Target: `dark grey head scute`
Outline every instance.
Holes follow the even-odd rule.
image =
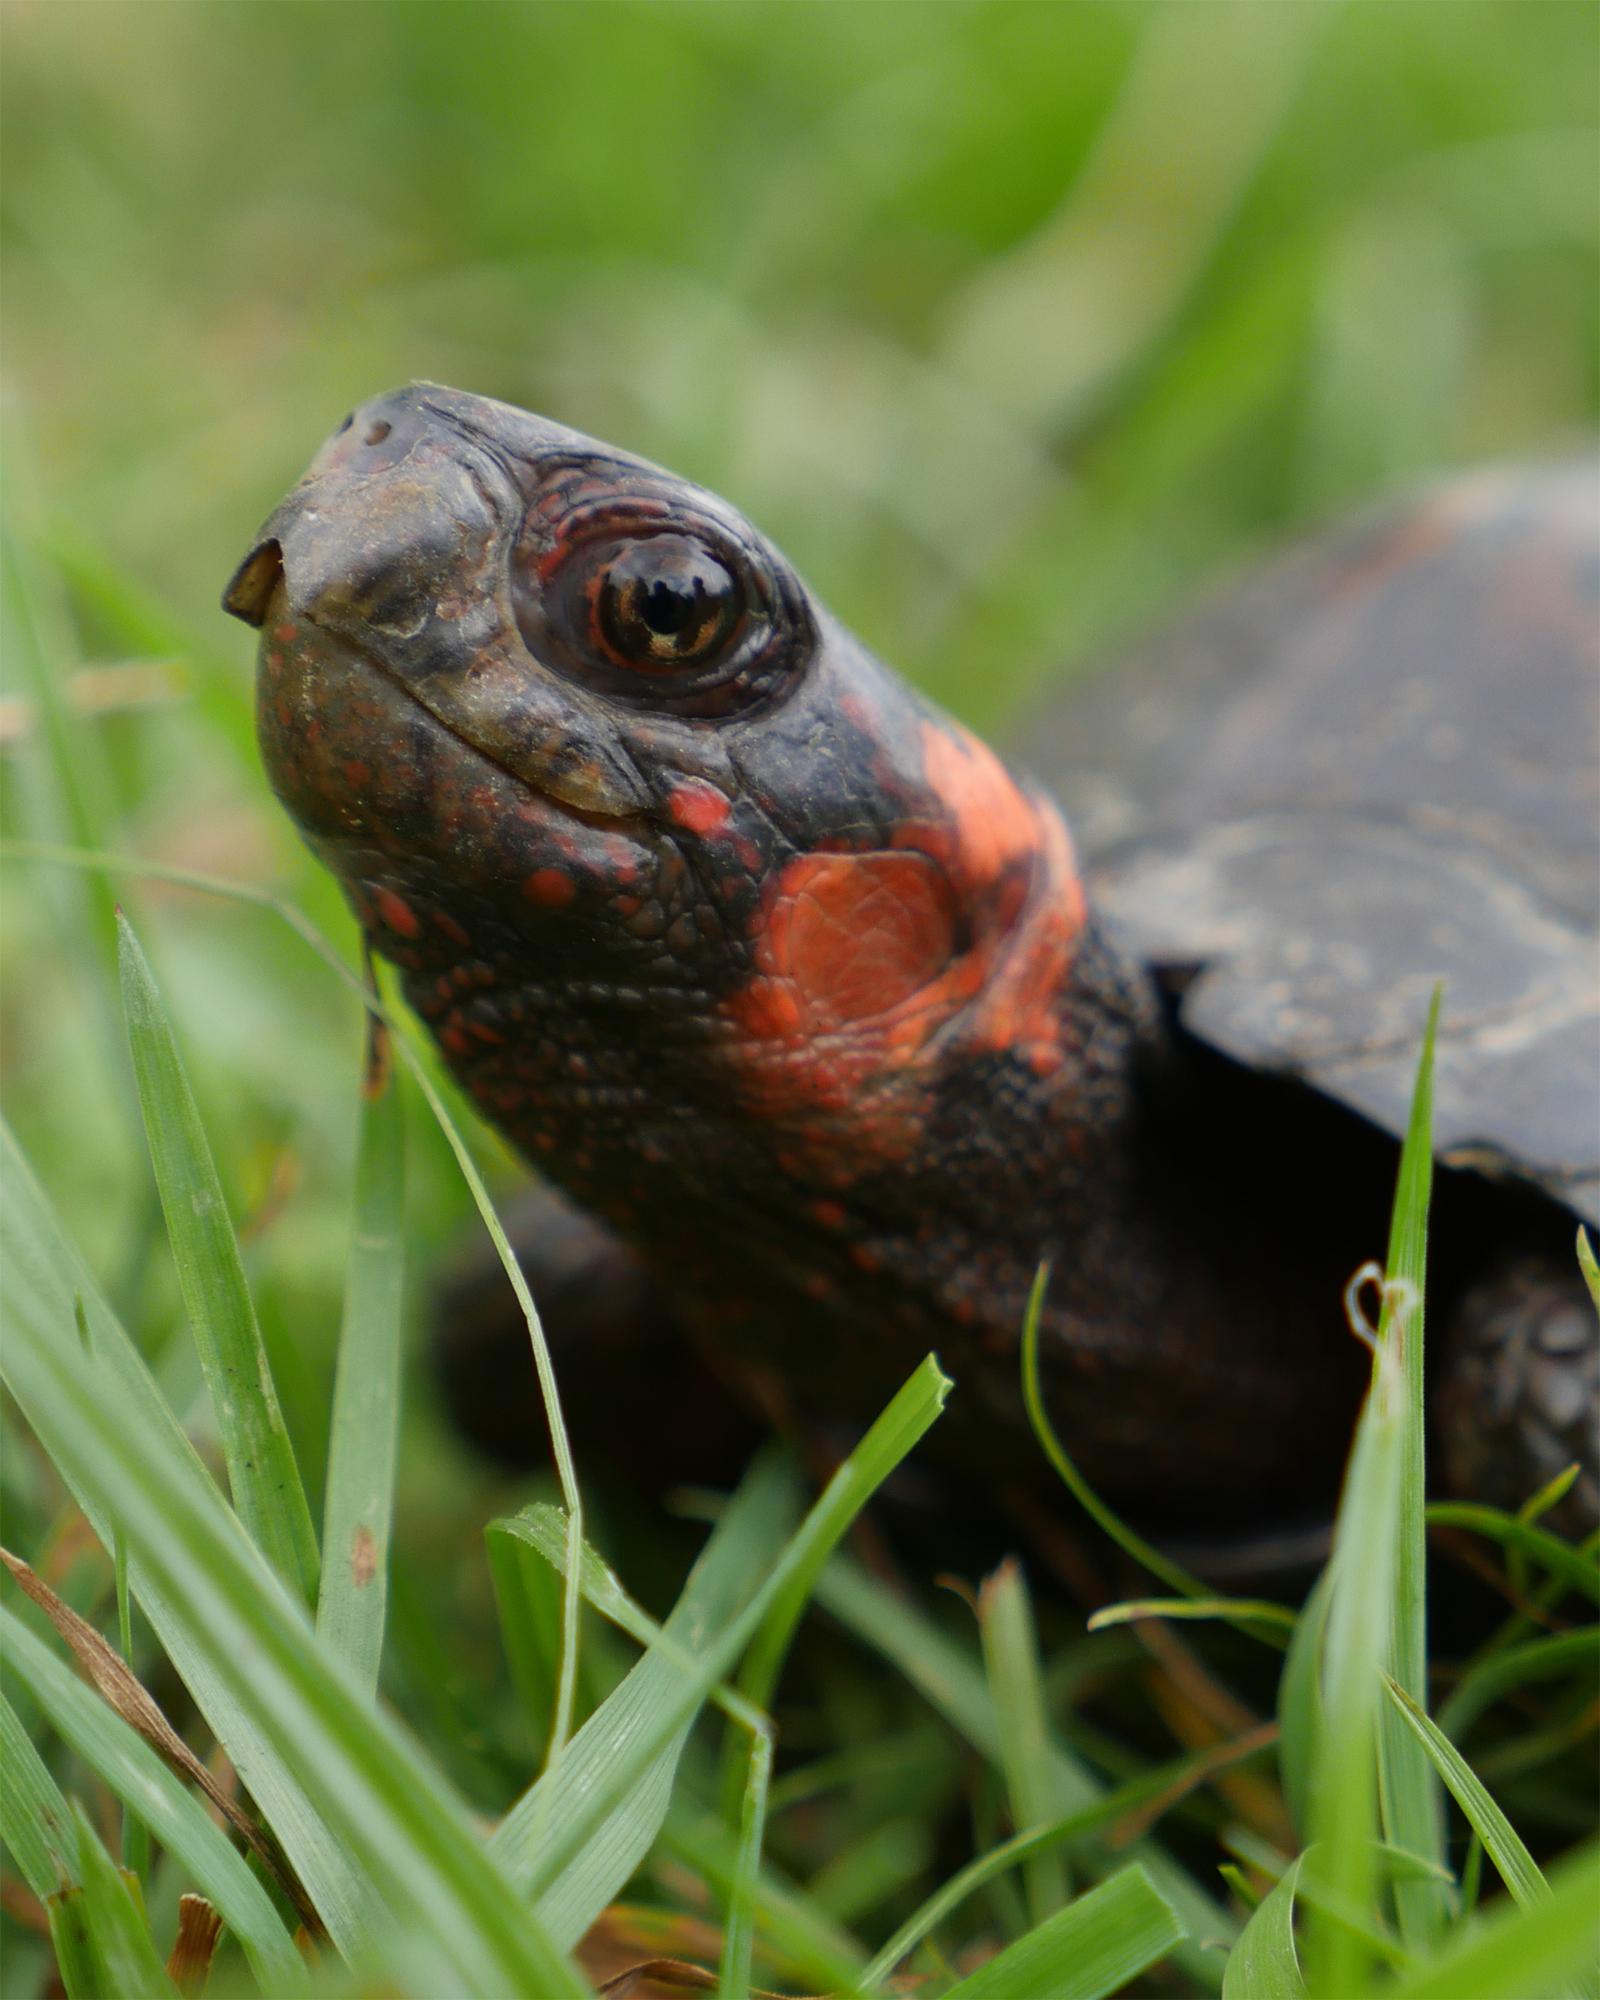
[[[1431,987],[1446,986],[1434,1108],[1437,1148],[1444,1160],[1529,1182],[1600,1223],[1600,467],[1586,463],[1464,478],[1304,548],[1213,600],[1128,665],[1102,678],[1029,737],[1033,761],[1052,771],[1090,866],[1091,890],[1111,925],[1150,964],[1184,972],[1181,1019],[1199,1037],[1255,1068],[1291,1071],[1391,1132],[1402,1132]]]

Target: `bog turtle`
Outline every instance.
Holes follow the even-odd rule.
[[[1050,791],[928,703],[835,621],[780,554],[726,502],[625,453],[503,404],[422,383],[376,399],[346,420],[257,538],[228,588],[225,607],[260,629],[258,730],[271,782],[476,1104],[550,1183],[551,1284],[609,1294],[625,1317],[660,1295],[700,1352],[816,1425],[867,1418],[931,1348],[959,1385],[931,1444],[965,1473],[1005,1485],[1045,1476],[1021,1409],[1018,1333],[1036,1266],[1054,1263],[1041,1346],[1052,1414],[1091,1481],[1148,1520],[1254,1518],[1331,1492],[1365,1374],[1341,1304],[1348,1273],[1377,1251],[1431,986],[1443,979],[1430,1332],[1437,1463],[1449,1484],[1512,1506],[1576,1458],[1569,1519],[1596,1516],[1596,1331],[1572,1255],[1574,1219],[1600,1215],[1596,960],[1596,639],[1600,626],[1600,483],[1591,464],[1490,473],[1449,483],[1308,542],[1033,720],[1024,750]],[[658,1349],[614,1367],[665,1398],[679,1359]]]

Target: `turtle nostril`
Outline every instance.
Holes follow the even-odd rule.
[[[353,413],[349,413],[336,428],[335,435],[342,435],[350,429],[353,423]]]
[[[372,424],[365,435],[364,442],[367,446],[376,446],[388,438],[392,430],[392,425],[387,421],[380,420]]]

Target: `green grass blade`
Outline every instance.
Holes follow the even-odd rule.
[[[951,1384],[930,1358],[915,1372],[836,1473],[821,1497],[769,1566],[747,1605],[701,1642],[692,1665],[663,1650],[648,1656],[661,1664],[637,1719],[618,1698],[627,1693],[628,1683],[590,1718],[561,1762],[514,1807],[496,1834],[494,1846],[536,1901],[556,1936],[580,1935],[599,1910],[562,1891],[553,1903],[558,1881],[586,1844],[594,1840],[724,1677],[797,1576],[815,1572],[819,1551],[831,1552],[865,1502],[937,1419]],[[550,1815],[551,1837],[536,1846],[532,1837],[549,1808],[545,1788],[552,1788],[563,1807]],[[581,1782],[572,1775],[580,1742],[585,1744]],[[577,1934],[569,1927],[582,1914]]]
[[[1576,1253],[1579,1266],[1597,1313],[1600,1313],[1600,1263],[1597,1259],[1587,1231],[1580,1225],[1576,1238]]]
[[[318,1636],[329,1649],[348,1661],[362,1683],[376,1692],[384,1637],[401,1386],[401,1313],[404,1270],[404,1118],[397,1078],[387,1060],[386,1030],[369,1018],[369,1057],[360,1118],[354,1211],[332,1411],[323,1540],[324,1557],[316,1620]]]
[[[1287,1804],[1302,1839],[1308,1837],[1311,1818],[1310,1794],[1321,1715],[1321,1669],[1325,1646],[1332,1572],[1325,1566],[1302,1607],[1280,1675],[1277,1710],[1280,1733],[1279,1765]]]
[[[819,1578],[817,1601],[868,1646],[890,1661],[951,1725],[998,1770],[1000,1766],[1000,1730],[989,1689],[979,1664],[918,1609],[886,1592],[854,1563],[835,1559]],[[1139,1842],[1129,1852],[1141,1862],[1178,1913],[1190,1937],[1230,1938],[1238,1927],[1236,1921],[1154,1842]],[[1105,1797],[1105,1787],[1067,1750],[1052,1744],[1048,1758],[1057,1795],[1073,1810],[1091,1809]],[[1185,1971],[1211,1991],[1221,1986],[1220,1955],[1186,1944],[1180,1954]],[[1106,1854],[1089,1845],[1083,1852],[1084,1865],[1104,1874],[1109,1864]]]
[[[1050,1276],[1050,1265],[1041,1263],[1035,1274],[1025,1312],[1022,1336],[1022,1366],[1024,1399],[1031,1427],[1051,1465],[1080,1506],[1112,1541],[1136,1562],[1185,1598],[1204,1602],[1211,1608],[1207,1615],[1221,1617],[1249,1636],[1280,1649],[1287,1643],[1286,1630],[1292,1619],[1283,1607],[1273,1606],[1264,1620],[1251,1613],[1236,1616],[1203,1581],[1138,1534],[1093,1490],[1059,1438],[1045,1406],[1039,1359],[1040,1324]]]
[[[0,1351],[8,1384],[45,1447],[106,1541],[115,1526],[125,1530],[134,1592],[337,1939],[355,1959],[399,1943],[391,1912],[400,1911],[418,1927],[404,1942],[438,1990],[575,1996],[584,1990],[479,1842],[460,1802],[342,1664],[318,1650],[306,1618],[226,1508],[112,1316],[66,1248],[25,1166],[13,1153],[0,1225],[8,1253],[7,1336]],[[84,1370],[72,1312],[79,1293],[95,1337],[96,1367]]]
[[[81,1368],[83,1348],[76,1326],[80,1310],[91,1330],[95,1375],[120,1411],[126,1431],[219,1517],[245,1553],[255,1550],[159,1392],[151,1374],[63,1233],[9,1130],[0,1120],[0,1175],[8,1196],[0,1206],[0,1257],[8,1276],[0,1297],[7,1333],[0,1345],[0,1373],[104,1546],[115,1546],[118,1524],[99,1498],[92,1438],[85,1436],[75,1408],[48,1403],[50,1373],[41,1374],[39,1396],[30,1391],[29,1355]],[[271,1824],[336,1943],[353,1953],[380,1910],[376,1897],[311,1804],[296,1766],[281,1757],[254,1713],[210,1667],[213,1642],[203,1615],[195,1618],[130,1550],[129,1577],[146,1617],[205,1719]]]
[[[1436,1501],[1427,1506],[1429,1524],[1464,1528],[1495,1541],[1541,1565],[1554,1580],[1596,1602],[1600,1602],[1600,1567],[1591,1554],[1544,1529],[1490,1506],[1472,1502]]]
[[[1171,1791],[1198,1772],[1215,1768],[1215,1752],[1204,1751],[1159,1767],[1105,1794],[1096,1804],[1001,1843],[948,1879],[897,1931],[873,1959],[860,1980],[867,1991],[883,1984],[895,1969],[968,1895],[1032,1856],[1111,1827],[1123,1815]],[[1265,1739],[1255,1747],[1262,1751],[1269,1746]]]
[[[578,1730],[558,1763],[525,1794],[498,1828],[493,1843],[517,1885],[536,1898],[540,1920],[561,1943],[575,1943],[639,1865],[654,1840],[667,1811],[679,1756],[698,1701],[681,1714],[683,1690],[698,1686],[698,1664],[717,1634],[749,1603],[760,1578],[777,1558],[798,1514],[798,1493],[791,1471],[778,1460],[760,1462],[728,1504],[668,1619],[618,1689]],[[497,1525],[498,1532],[523,1539],[564,1572],[568,1558],[564,1527],[553,1509],[543,1507]],[[580,1561],[582,1585],[604,1608],[623,1595],[604,1565],[586,1547]],[[614,1781],[619,1762],[643,1742],[648,1748],[632,1757],[630,1781],[618,1789]],[[578,1816],[591,1798],[616,1793],[615,1804],[580,1821]],[[657,1719],[668,1711],[678,1718],[658,1741]]]
[[[178,1048],[147,962],[127,921],[119,915],[118,934],[124,1008],[139,1097],[182,1295],[209,1389],[236,1510],[275,1568],[310,1601],[315,1597],[318,1560],[310,1513],[279,1404],[217,1172]]]
[[[945,2000],[1019,2000],[1019,1996],[1050,1996],[1050,2000],[1105,2000],[1170,1953],[1186,1936],[1181,1922],[1141,1867],[1125,1869],[1068,1905],[951,1989]]]
[[[561,1565],[540,1559],[525,1542],[499,1522],[490,1522],[484,1533],[505,1658],[534,1742],[547,1742],[556,1708],[559,1670],[563,1647],[563,1586]],[[558,1539],[564,1542],[566,1518],[559,1508],[550,1507]]]
[[[813,1594],[822,1569],[834,1545],[820,1534],[813,1542],[807,1559],[795,1564],[752,1641],[739,1670],[737,1686],[744,1699],[760,1711],[770,1708],[784,1661],[803,1613]],[[738,1739],[730,1734],[724,1771],[724,1798],[736,1800],[740,1797]],[[940,1408],[948,1383],[940,1396]]]
[[[105,2000],[100,1972],[90,1940],[83,1888],[79,1886],[50,1898],[47,1904],[52,1945],[55,1952],[61,1985],[69,2000]],[[74,1851],[74,1872],[79,1867]]]
[[[1419,1709],[1427,1703],[1426,1509],[1424,1332],[1428,1217],[1432,1180],[1432,1117],[1434,1053],[1442,996],[1436,987],[1430,1004],[1401,1161],[1387,1256],[1385,1302],[1379,1329],[1379,1343],[1399,1342],[1404,1374],[1399,1505],[1389,1659],[1391,1676]],[[1445,1859],[1441,1798],[1433,1768],[1391,1706],[1380,1709],[1378,1748],[1380,1798],[1389,1842],[1441,1865]],[[1447,1917],[1446,1895],[1438,1883],[1425,1880],[1397,1884],[1394,1893],[1400,1934],[1409,1947],[1424,1951],[1439,1937]],[[1401,1298],[1412,1302],[1409,1312],[1397,1309]]]
[[[1443,1732],[1392,1678],[1385,1683],[1394,1708],[1413,1734],[1472,1827],[1514,1900],[1526,1908],[1548,1897],[1549,1890],[1541,1871],[1497,1803]]]
[[[1182,1622],[1225,1622],[1235,1625],[1262,1623],[1280,1628],[1287,1635],[1293,1632],[1297,1624],[1296,1614],[1273,1600],[1214,1596],[1209,1598],[1145,1599],[1127,1600],[1101,1607],[1086,1620],[1085,1631],[1095,1632],[1148,1619],[1164,1619]]]
[[[859,1988],[866,1955],[854,1938],[816,1904],[815,1900],[767,1862],[756,1876],[754,1895],[757,1929],[765,1945],[794,1968],[799,1980],[816,1989],[854,1993]],[[660,1853],[677,1867],[688,1871],[726,1905],[733,1901],[742,1860],[741,1843],[719,1812],[698,1812],[675,1801],[661,1832]]]
[[[119,1532],[113,1546],[113,1571],[118,1620],[118,1637],[121,1654],[130,1671],[134,1671],[134,1653],[132,1623],[132,1601],[125,1539]],[[123,1862],[142,1881],[149,1873],[150,1859],[148,1830],[142,1820],[134,1817],[124,1821]],[[90,1345],[86,1320],[79,1301],[77,1312],[80,1333],[87,1349]]]
[[[1600,1850],[1593,1843],[1552,1870],[1549,1897],[1533,1909],[1522,1909],[1506,1901],[1452,1938],[1430,1961],[1408,1973],[1384,1992],[1383,2000],[1498,2000],[1539,2000],[1590,1977],[1600,1954]]]
[[[750,1741],[748,1778],[742,1803],[735,1871],[727,1901],[724,1942],[719,1979],[719,2000],[748,2000],[755,1927],[756,1899],[773,1757],[774,1742],[770,1727],[756,1729]]]
[[[91,1959],[97,1975],[98,1992],[107,2000],[177,2000],[177,1993],[155,1945],[145,1913],[134,1892],[101,1843],[80,1807],[75,1810],[82,1887],[82,1902]]]
[[[1564,1674],[1588,1662],[1590,1685],[1600,1680],[1600,1625],[1590,1625],[1567,1632],[1545,1635],[1518,1646],[1508,1647],[1486,1658],[1466,1673],[1439,1710],[1436,1722],[1446,1737],[1457,1742],[1484,1711],[1508,1691],[1532,1681]]]
[[[793,1565],[755,1635],[739,1668],[737,1687],[744,1700],[763,1713],[769,1709],[794,1633],[814,1592],[818,1578],[837,1541],[819,1533],[810,1544],[808,1556]],[[739,1770],[744,1757],[740,1739],[731,1729],[725,1751],[722,1791],[725,1807],[733,1806],[730,1818],[737,1817],[737,1804],[743,1789]],[[947,1382],[939,1394],[940,1409],[949,1386]],[[865,1493],[854,1506],[865,1504]]]
[[[1040,1326],[1051,1274],[1049,1263],[1041,1263],[1034,1275],[1024,1315],[1022,1339],[1023,1392],[1031,1426],[1051,1465],[1078,1503],[1108,1537],[1141,1566],[1184,1596],[1198,1597],[1213,1595],[1202,1581],[1130,1529],[1089,1485],[1058,1437],[1045,1406],[1039,1359]]]
[[[0,1764],[5,1774],[0,1797],[0,1838],[12,1855],[26,1884],[41,1901],[79,1882],[76,1833],[67,1804],[8,1700],[0,1693]]]
[[[1366,1912],[1377,1881],[1374,1854],[1380,1839],[1376,1762],[1380,1674],[1388,1657],[1403,1443],[1400,1412],[1405,1387],[1394,1347],[1382,1346],[1339,1507],[1331,1571],[1322,1696],[1307,1787],[1314,1844],[1307,1856],[1304,1884],[1309,1911],[1305,1958],[1308,1988],[1329,2000],[1344,2000],[1363,1989],[1371,1959],[1364,1935],[1325,1911]]]
[[[0,1608],[0,1628],[7,1666],[29,1687],[59,1734],[182,1864],[239,1939],[267,1993],[298,1991],[306,1982],[305,1967],[269,1896],[214,1820],[148,1744],[14,1616]]]
[[[1223,2000],[1306,2000],[1307,1990],[1300,1969],[1294,1934],[1294,1911],[1301,1864],[1298,1858],[1283,1874],[1252,1915],[1229,1954],[1222,1990]]]
[[[812,1894],[806,1898],[773,1878],[746,1842],[742,1817],[739,1837],[731,1839],[725,1826],[701,1822],[688,1840],[684,1858],[733,1911],[747,1897],[762,1933],[779,1952],[787,1953],[804,1974],[829,1987],[853,1987],[861,1959],[843,1933],[830,1923]],[[540,1572],[559,1575],[568,1559],[568,1542],[560,1509],[536,1502],[511,1520],[492,1524],[488,1539],[499,1566],[515,1553],[533,1561],[537,1551]],[[582,1551],[581,1587],[584,1600],[645,1648],[672,1645],[665,1628],[631,1598],[603,1560],[586,1544]],[[757,1739],[766,1737],[771,1725],[737,1691],[722,1684],[711,1698],[749,1733],[755,1757]],[[688,1822],[680,1812],[675,1821],[670,1801],[661,1834],[669,1850]],[[674,1619],[684,1612],[686,1600],[699,1591],[698,1569],[673,1612]],[[548,1631],[554,1630],[551,1604],[541,1599],[540,1619]],[[520,1579],[509,1601],[518,1603],[526,1578]],[[712,1607],[702,1601],[698,1615],[704,1620]]]
[[[568,1534],[574,1559],[568,1566],[563,1604],[562,1647],[547,1759],[547,1773],[562,1755],[571,1730],[579,1668],[579,1594],[576,1552],[583,1543],[583,1504],[553,1362],[540,1317],[519,1261],[511,1246],[472,1154],[431,1074],[432,1055],[423,1047],[420,1027],[409,1016],[398,1024],[367,991],[362,1000],[389,1029],[458,1166],[524,1316],[552,1450],[552,1456],[568,1518]]]
[[[1061,1816],[1070,1804],[1053,1781],[1057,1767],[1050,1758],[1051,1738],[1045,1712],[1034,1622],[1020,1566],[1010,1559],[985,1580],[979,1595],[979,1625],[984,1663],[999,1731],[1001,1767],[1005,1778],[1014,1830],[1022,1833]],[[1067,1872],[1059,1849],[1037,1854],[1022,1866],[1030,1919],[1037,1925],[1064,1905],[1068,1897]]]
[[[1374,1341],[1371,1386],[1360,1417],[1335,1529],[1322,1690],[1308,1787],[1315,1844],[1307,1856],[1303,1885],[1310,1913],[1306,1933],[1307,1983],[1313,1992],[1339,1999],[1362,1988],[1371,1963],[1365,1932],[1325,1912],[1366,1913],[1376,1885],[1375,1853],[1383,1838],[1383,1819],[1409,1836],[1395,1843],[1436,1863],[1443,1852],[1431,1771],[1415,1746],[1402,1747],[1389,1731],[1379,1676],[1401,1655],[1410,1674],[1425,1681],[1420,1335],[1417,1331],[1431,1172],[1432,1052],[1439,1000],[1434,993],[1400,1163],[1382,1312]],[[1410,1921],[1413,1932],[1431,1936],[1442,1919],[1433,1882],[1396,1885],[1398,1903],[1415,1894]]]

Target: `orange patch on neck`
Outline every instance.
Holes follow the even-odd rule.
[[[1038,811],[992,750],[959,724],[924,722],[922,740],[925,780],[942,808],[949,828],[952,868],[965,889],[991,885],[1010,865],[1027,859],[1037,847],[1040,835]]]
[[[851,1118],[859,1149],[881,1158],[903,1158],[920,1129],[917,1110],[900,1086],[919,1049],[975,990],[979,975],[972,957],[958,954],[956,895],[943,869],[925,854],[876,851],[864,853],[815,852],[798,857],[781,872],[756,945],[756,975],[727,1004],[740,1033],[740,1060],[751,1102],[760,1112],[782,1119]],[[815,1128],[814,1141],[842,1182],[850,1179],[857,1161],[838,1152],[825,1124]]]
[[[757,956],[763,972],[792,989],[803,1029],[823,1031],[887,1015],[937,979],[951,962],[955,941],[954,899],[949,883],[935,863],[922,854],[875,852],[859,855],[822,852],[802,856],[784,869]]]
[[[965,731],[929,723],[924,732],[924,770],[930,794],[925,817],[907,818],[892,832],[890,850],[808,853],[788,863],[774,885],[754,940],[755,974],[725,1005],[739,1033],[736,1057],[751,1106],[765,1115],[797,1123],[812,1167],[842,1187],[869,1164],[907,1158],[919,1141],[940,1065],[987,1053],[1008,1054],[1044,1077],[1064,1065],[1062,998],[1085,909],[1069,838],[1054,807],[1024,791],[992,752]]]

